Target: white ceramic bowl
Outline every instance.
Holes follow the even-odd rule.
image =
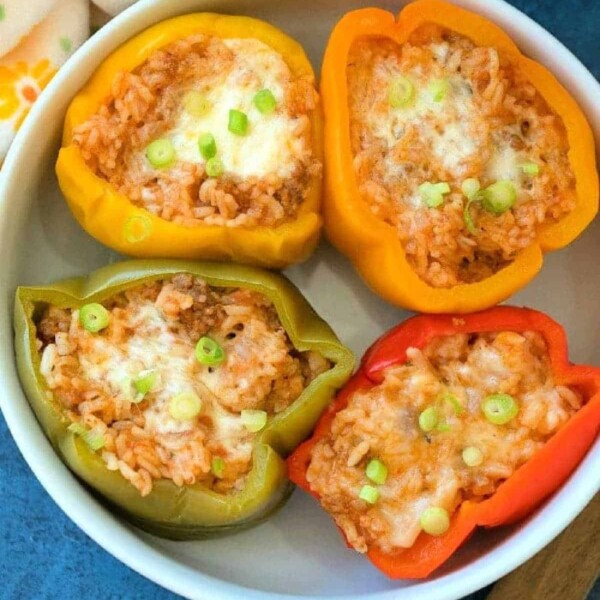
[[[19,284],[38,284],[90,271],[119,257],[94,241],[78,227],[58,192],[53,170],[64,114],[69,101],[107,54],[130,37],[155,22],[181,13],[206,10],[250,14],[270,21],[301,41],[318,67],[330,28],[343,12],[362,4],[356,0],[143,0],[97,33],[62,69],[39,100],[14,143],[0,176],[0,285],[0,399],[3,412],[21,452],[44,487],[70,518],[109,552],[145,576],[185,597],[209,599],[307,597],[332,598],[451,600],[458,598],[499,578],[532,556],[567,526],[600,488],[600,443],[596,444],[570,480],[541,510],[519,526],[478,534],[441,570],[429,581],[390,581],[357,554],[346,549],[329,518],[303,492],[296,492],[283,510],[260,527],[219,540],[177,543],[156,539],[126,525],[97,502],[56,457],[38,425],[21,390],[13,362],[11,314],[15,287]],[[567,327],[573,360],[600,364],[600,348],[597,343],[598,320],[600,231],[598,221],[570,248],[547,257],[542,274],[512,301],[547,311]],[[288,274],[358,356],[383,331],[405,318],[408,314],[384,303],[364,287],[346,260],[324,244],[308,263],[288,270]],[[461,0],[457,3],[485,14],[505,28],[528,54],[549,66],[580,101],[600,137],[600,87],[588,71],[557,40],[517,10],[499,0]],[[401,3],[379,0],[378,4],[397,12]]]

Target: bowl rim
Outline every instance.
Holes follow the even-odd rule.
[[[0,350],[0,385],[6,392],[0,396],[0,405],[10,431],[21,453],[41,484],[67,516],[104,549],[126,565],[161,586],[185,597],[230,600],[240,598],[278,600],[301,597],[248,588],[203,573],[180,562],[142,539],[126,524],[120,521],[89,494],[52,451],[22,393],[15,371],[11,344],[5,344]],[[425,597],[437,600],[453,600],[477,590],[505,575],[529,559],[565,529],[600,489],[600,441],[597,441],[582,463],[558,492],[526,522],[519,532],[466,566],[432,580],[415,583],[410,587],[354,596],[370,600],[390,600],[400,594],[407,599]],[[19,183],[19,165],[27,163],[30,145],[35,143],[36,133],[43,124],[45,108],[60,96],[61,88],[78,69],[87,72],[86,61],[95,62],[94,57],[104,57],[124,41],[157,20],[145,17],[151,10],[173,15],[185,12],[186,0],[140,0],[88,40],[65,64],[41,95],[14,141],[0,173],[0,232],[8,227],[9,197]],[[557,39],[530,18],[503,0],[488,0],[485,4],[474,0],[451,0],[468,9],[484,14],[507,29],[520,29],[520,35],[538,48],[550,62],[562,65],[562,75],[553,70],[565,85],[571,85],[592,124],[596,124],[596,139],[600,134],[600,104],[592,100],[600,96],[600,84],[579,60]],[[12,318],[0,313],[0,328],[12,332]],[[350,594],[339,596],[310,596],[327,600],[345,600],[354,597]],[[11,303],[0,296],[0,307],[4,313],[10,311]]]

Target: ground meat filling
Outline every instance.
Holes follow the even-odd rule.
[[[316,108],[317,96],[312,81],[304,77],[294,77],[280,54],[256,39],[222,39],[201,34],[172,43],[154,53],[135,71],[119,73],[113,82],[111,93],[96,113],[75,129],[73,139],[91,170],[114,186],[135,204],[167,220],[186,225],[272,226],[294,219],[314,177],[320,173],[321,165],[312,152],[310,113]],[[159,139],[168,139],[175,154],[172,164],[154,167],[145,153],[149,145]],[[212,134],[222,172],[216,174],[207,168],[208,154],[204,157],[198,145],[202,134]],[[228,130],[229,110],[243,111],[248,119],[248,130],[241,136]],[[255,94],[268,88],[277,103],[268,114],[259,110],[254,102]]]
[[[537,332],[503,332],[473,335],[459,334],[435,339],[422,350],[412,348],[407,351],[407,364],[387,368],[383,382],[367,391],[356,392],[350,399],[347,407],[335,416],[330,433],[315,445],[307,475],[312,490],[319,494],[323,507],[331,514],[354,548],[362,553],[375,546],[388,553],[412,546],[421,531],[420,517],[429,507],[441,507],[451,515],[463,500],[479,501],[490,495],[540,448],[581,406],[582,398],[577,391],[554,383],[545,342]],[[484,415],[482,404],[489,394],[511,394],[519,408],[518,414],[505,425],[492,424]],[[374,459],[380,460],[388,469],[387,480],[377,487],[379,498],[373,505],[359,498],[363,485],[375,485],[366,475],[366,466]],[[430,407],[435,407],[439,417],[436,427],[426,432],[419,423],[419,416]],[[476,448],[480,460],[476,466],[468,466],[462,453],[466,448]]]
[[[440,288],[480,281],[510,263],[518,252],[532,243],[541,224],[560,219],[575,207],[575,179],[568,160],[569,147],[564,124],[530,83],[493,48],[476,46],[470,39],[436,26],[426,25],[416,30],[402,46],[384,38],[359,39],[352,47],[347,68],[351,139],[355,170],[361,194],[376,216],[395,227],[410,264],[427,284]],[[513,207],[498,215],[486,210],[481,202],[473,202],[469,208],[476,230],[470,232],[463,214],[468,197],[460,190],[465,179],[477,178],[482,190],[499,181],[509,181],[517,193]],[[429,207],[419,185],[447,183],[450,191],[438,196],[439,206]],[[399,81],[410,86],[405,104],[393,107],[390,98],[391,84]]]
[[[128,290],[103,303],[109,312],[109,326],[97,333],[88,332],[80,323],[80,311],[48,306],[37,326],[42,374],[55,399],[61,403],[67,416],[101,440],[99,452],[110,470],[119,470],[144,496],[151,491],[154,479],[168,478],[179,486],[200,482],[219,492],[233,492],[242,488],[251,464],[254,435],[243,423],[242,410],[264,410],[268,418],[284,410],[297,398],[312,379],[329,368],[328,362],[318,353],[295,351],[270,301],[258,293],[242,289],[212,288],[198,278],[183,274]],[[225,362],[215,366],[203,365],[195,356],[195,345],[202,336],[209,336],[225,350]],[[195,418],[178,419],[172,414],[171,400],[179,394],[191,392],[200,399],[203,408]],[[140,397],[131,383],[147,369],[156,374],[152,390]],[[215,471],[215,457],[220,467]]]

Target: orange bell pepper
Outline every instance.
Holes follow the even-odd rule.
[[[381,382],[385,368],[406,362],[406,350],[410,347],[422,348],[434,337],[462,333],[509,331],[537,331],[546,340],[554,380],[559,385],[574,386],[584,395],[585,405],[526,463],[501,485],[492,496],[480,502],[464,501],[452,517],[449,530],[441,536],[435,537],[421,533],[412,547],[389,555],[376,548],[369,549],[368,558],[390,578],[425,578],[445,562],[478,526],[491,527],[513,523],[526,516],[564,483],[597,438],[600,430],[600,368],[573,365],[568,361],[567,342],[563,327],[544,314],[530,309],[502,306],[469,315],[422,315],[411,318],[385,334],[366,353],[357,372],[341,391],[335,401],[321,418],[312,437],[301,445],[288,460],[289,475],[291,480],[317,498],[306,478],[306,474],[314,445],[329,433],[335,414],[343,409],[357,390],[370,388]]]
[[[598,208],[598,175],[596,170],[593,135],[584,115],[574,99],[546,68],[523,55],[508,35],[497,26],[483,17],[440,0],[417,0],[404,8],[396,21],[390,12],[371,7],[347,13],[336,26],[329,40],[322,69],[321,90],[325,116],[325,137],[326,161],[324,214],[326,233],[335,246],[349,257],[365,281],[377,293],[392,303],[423,312],[469,312],[489,307],[505,299],[532,280],[541,267],[544,253],[566,246],[580,234],[596,215]],[[576,179],[576,208],[559,221],[542,227],[535,242],[517,254],[513,262],[493,275],[479,282],[446,288],[433,288],[421,279],[407,261],[403,247],[394,228],[376,217],[360,196],[354,171],[349,128],[348,93],[346,71],[349,52],[355,40],[369,36],[386,37],[400,44],[406,41],[414,30],[425,23],[434,23],[472,39],[476,44],[494,47],[527,77],[548,104],[563,120],[567,133],[569,145],[569,160]]]
[[[311,254],[318,242],[322,221],[320,214],[321,178],[317,175],[311,180],[307,195],[294,220],[275,227],[229,227],[205,225],[186,226],[165,220],[137,206],[88,167],[79,150],[72,142],[74,128],[95,113],[110,93],[113,80],[119,72],[131,71],[140,65],[156,50],[177,40],[199,33],[225,38],[252,38],[260,40],[281,55],[294,76],[314,79],[313,70],[301,46],[276,28],[264,22],[246,17],[202,13],[182,16],[159,23],[131,39],[108,57],[73,100],[66,115],[62,145],[56,166],[59,185],[74,215],[85,230],[101,242],[123,254],[151,258],[200,258],[240,262],[275,268],[281,268],[305,259]],[[315,157],[322,161],[322,114],[319,106],[310,114],[313,150]],[[133,241],[125,234],[127,222],[135,226]]]

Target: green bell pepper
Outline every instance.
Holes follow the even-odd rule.
[[[354,360],[352,353],[342,345],[329,326],[321,319],[293,285],[279,274],[241,265],[167,260],[125,261],[100,269],[86,278],[76,278],[45,286],[17,288],[15,307],[15,325],[17,366],[23,387],[42,427],[56,451],[71,470],[104,497],[131,522],[154,534],[171,539],[193,539],[213,536],[257,523],[282,504],[291,492],[284,457],[306,438],[337,390],[348,378],[353,370]],[[188,273],[199,277],[212,286],[247,288],[263,294],[270,299],[294,347],[299,351],[317,351],[331,362],[331,368],[315,378],[289,407],[271,419],[268,425],[257,435],[253,452],[253,465],[242,491],[226,495],[211,490],[199,483],[181,487],[166,479],[155,480],[151,493],[144,498],[118,471],[109,471],[101,457],[89,449],[82,439],[67,430],[70,421],[48,388],[40,371],[40,355],[36,346],[36,323],[45,307],[76,308],[90,302],[99,302],[132,287],[179,273]]]

